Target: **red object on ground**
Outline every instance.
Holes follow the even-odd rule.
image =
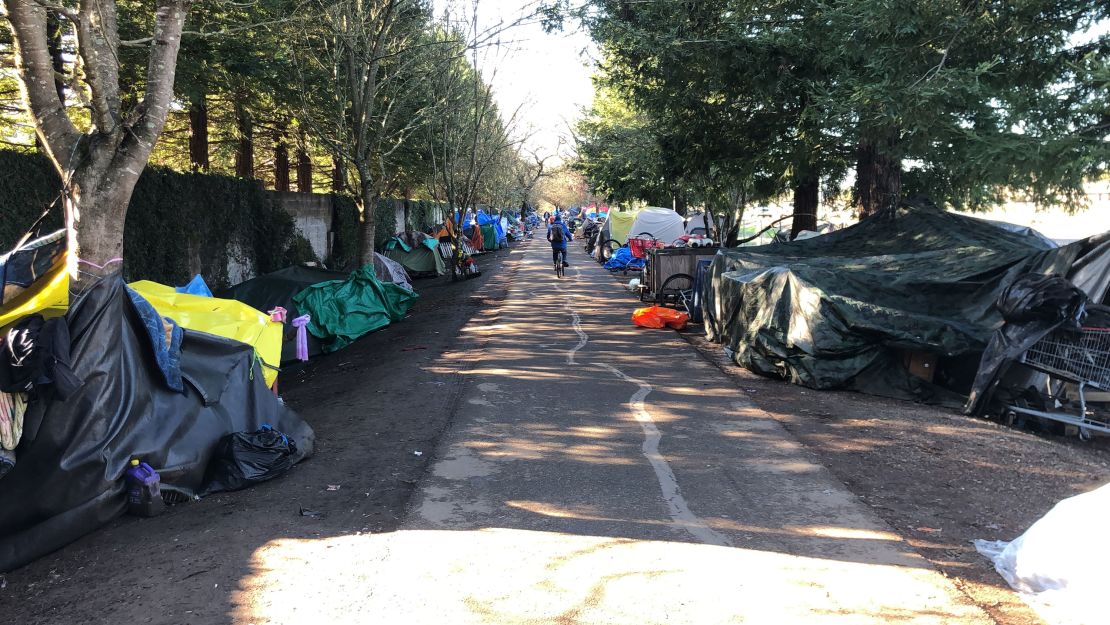
[[[681,331],[689,320],[689,314],[669,308],[655,306],[635,310],[632,315],[632,320],[635,325],[648,328],[662,328],[667,327]]]

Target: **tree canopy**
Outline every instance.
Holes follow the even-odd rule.
[[[816,213],[819,187],[834,189],[854,177],[854,200],[861,213],[871,212],[911,194],[928,194],[944,205],[981,209],[1007,193],[1021,193],[1040,203],[1075,203],[1084,180],[1104,174],[1110,157],[1110,85],[1107,81],[1110,35],[1087,32],[1110,18],[1109,5],[1081,0],[1020,0],[1013,2],[950,0],[825,0],[657,2],[590,0],[551,14],[578,19],[597,41],[601,54],[597,75],[600,96],[579,127],[580,167],[596,190],[617,199],[670,192],[727,208],[727,197],[793,193],[795,212]]]

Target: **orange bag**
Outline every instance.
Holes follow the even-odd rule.
[[[689,314],[671,309],[657,306],[635,309],[632,315],[632,320],[635,325],[648,328],[661,328],[668,327],[681,331],[689,320]]]

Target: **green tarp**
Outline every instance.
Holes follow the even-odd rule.
[[[446,267],[438,252],[423,245],[412,247],[408,253],[397,247],[384,251],[382,255],[399,263],[412,275],[422,274],[427,275],[443,275],[446,271]]]
[[[923,206],[881,212],[849,228],[810,239],[753,247],[722,250],[714,259],[703,291],[707,334],[722,343],[735,362],[757,373],[782,378],[816,389],[848,388],[888,396],[957,404],[963,400],[909,374],[903,360],[908,352],[926,352],[939,358],[934,381],[965,394],[989,338],[1002,319],[992,305],[1001,289],[1023,272],[1066,272],[1071,262],[1065,248],[1046,250],[1049,244],[1034,235],[1011,232],[985,221]]]
[[[287,310],[289,319],[299,317],[301,313],[293,298],[304,289],[314,284],[336,280],[345,280],[349,274],[314,267],[298,266],[290,266],[271,273],[256,277],[218,292],[217,297],[243,302],[260,311],[267,312],[279,306]],[[286,363],[296,361],[296,351],[295,332],[286,332],[282,345],[281,362]],[[308,339],[308,352],[310,356],[316,356],[323,352],[318,340],[310,335]]]
[[[486,251],[493,251],[498,249],[498,238],[495,226],[491,224],[479,226],[481,230],[483,239],[483,249]]]
[[[311,315],[308,331],[320,340],[324,351],[331,352],[341,349],[367,333],[378,330],[404,318],[417,298],[416,294],[396,284],[380,282],[375,276],[373,266],[369,265],[354,272],[345,280],[335,280],[309,286],[295,296],[294,300],[300,311]]]

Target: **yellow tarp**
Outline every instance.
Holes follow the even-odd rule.
[[[622,244],[626,243],[630,233],[629,231],[636,217],[638,210],[631,210],[621,211],[611,210],[608,217],[609,225],[609,238],[616,240]]]
[[[39,313],[48,318],[63,315],[68,307],[68,278],[65,256],[45,275],[40,277],[25,291],[13,298],[0,309],[0,329],[28,315]]]
[[[254,347],[256,355],[268,366],[263,366],[265,380],[268,386],[272,386],[277,377],[283,337],[283,324],[271,322],[268,315],[241,302],[179,293],[172,287],[149,281],[139,281],[128,285],[153,305],[160,315],[172,319],[182,327],[217,335],[245,343]],[[63,259],[57,266],[0,310],[0,328],[28,315],[39,313],[46,317],[59,316],[68,308],[68,273]]]
[[[128,285],[153,305],[160,315],[172,319],[183,327],[233,339],[253,346],[258,357],[266,364],[263,368],[267,385],[271,387],[276,379],[280,363],[283,332],[283,324],[271,321],[268,315],[238,301],[179,293],[172,287],[149,281],[138,281]]]

